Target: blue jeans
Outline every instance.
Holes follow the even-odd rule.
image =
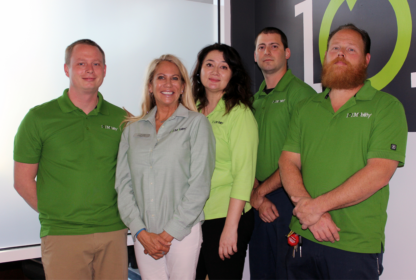
[[[288,245],[286,235],[290,232],[289,225],[292,217],[293,205],[287,194],[282,187],[265,196],[276,206],[279,213],[279,217],[271,223],[265,223],[260,219],[258,211],[254,209],[255,221],[254,230],[249,245],[250,274],[252,279],[287,279],[286,264],[286,254],[291,247]]]
[[[350,252],[334,248],[313,242],[307,239],[303,238],[302,253],[302,258],[298,249],[294,259],[293,256],[293,249],[288,252],[286,256],[289,279],[378,279],[383,270],[382,262],[383,252],[372,254],[358,253]]]

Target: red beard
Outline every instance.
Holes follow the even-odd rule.
[[[367,68],[364,61],[361,65],[354,66],[343,57],[339,57],[329,62],[324,62],[323,68],[321,76],[321,82],[324,87],[334,89],[350,89],[355,88],[363,84],[366,79],[367,75],[366,70]],[[347,65],[341,66],[335,64],[340,61]]]

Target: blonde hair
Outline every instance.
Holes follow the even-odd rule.
[[[161,62],[166,61],[170,62],[174,64],[178,67],[181,77],[181,79],[184,84],[184,90],[181,97],[180,96],[179,102],[189,110],[197,112],[195,102],[192,93],[191,85],[188,73],[185,67],[181,61],[175,56],[170,54],[166,54],[158,58],[153,60],[148,67],[144,84],[143,91],[143,100],[141,105],[142,113],[138,116],[133,116],[130,113],[122,123],[122,124],[126,123],[130,124],[139,120],[143,118],[152,108],[156,106],[155,98],[153,94],[149,92],[149,85],[153,80],[156,68]]]

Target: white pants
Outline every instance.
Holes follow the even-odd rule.
[[[163,258],[156,260],[149,255],[144,255],[144,247],[136,238],[134,243],[135,253],[140,274],[143,280],[190,280],[194,280],[196,275],[196,268],[198,261],[202,240],[202,236],[201,223],[197,223],[191,230],[191,234],[187,235],[181,242],[175,239],[172,240],[170,250]]]

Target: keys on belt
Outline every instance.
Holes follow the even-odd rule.
[[[300,257],[302,257],[302,236],[299,235],[292,231],[291,230],[287,236],[288,238],[288,244],[293,247],[293,258],[295,258],[296,253],[299,247]]]

